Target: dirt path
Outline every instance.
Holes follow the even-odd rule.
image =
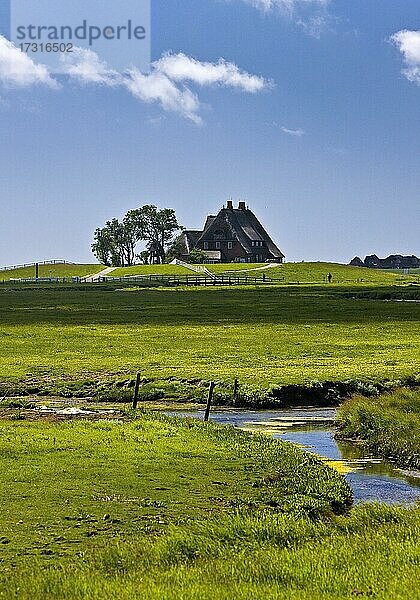
[[[227,268],[226,272],[238,273],[254,271],[260,271],[265,270],[276,267],[282,266],[281,263],[270,263],[266,265],[263,265],[265,266],[255,268],[247,269],[234,270],[230,271]]]
[[[104,277],[114,271],[117,267],[108,267],[95,274],[84,277],[82,279],[83,282],[89,283],[97,281],[102,277]]]

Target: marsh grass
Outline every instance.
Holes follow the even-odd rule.
[[[420,469],[420,389],[411,390],[400,389],[376,398],[368,399],[362,396],[356,396],[344,403],[339,409],[338,418],[341,436],[346,437],[359,438],[374,454],[392,459],[400,465],[405,467]]]

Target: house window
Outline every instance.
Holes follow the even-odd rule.
[[[228,249],[232,249],[233,248],[233,244],[232,242],[228,242],[227,245]]]
[[[208,242],[204,242],[203,246],[204,248],[204,250],[208,250],[209,245]]]
[[[218,241],[216,241],[215,244],[216,249],[220,249],[220,242]]]

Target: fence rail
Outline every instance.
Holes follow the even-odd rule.
[[[129,277],[129,283],[160,283],[165,285],[174,286],[184,285],[189,286],[214,286],[245,285],[255,285],[279,282],[284,282],[284,278],[269,278],[264,276],[260,277],[240,276],[225,276],[221,275],[216,278],[214,276],[210,277],[206,275],[197,276],[191,275],[151,275],[147,276]],[[100,278],[99,282],[127,283],[128,279],[126,278],[109,277],[105,276]]]
[[[2,280],[0,275],[0,285],[15,284],[79,284],[91,286],[105,284],[116,284],[154,286],[222,286],[255,285],[279,284],[288,285],[308,285],[312,286],[323,285],[327,283],[325,279],[316,281],[286,281],[284,277],[278,278],[271,278],[264,275],[258,277],[244,276],[234,276],[218,275],[217,278],[209,277],[204,274],[200,275],[142,275],[126,277],[113,277],[103,276],[94,281],[86,282],[83,277],[76,276],[70,277],[15,278]],[[335,283],[347,284],[364,283],[363,279],[348,280],[344,279],[339,280],[337,279]]]
[[[275,279],[266,277],[232,276],[220,276],[216,278],[206,276],[182,275],[178,276],[168,275],[147,275],[149,276],[112,277],[102,276],[96,281],[89,282],[88,285],[109,284],[131,284],[173,286],[223,286],[246,285],[259,285],[280,282],[284,282],[284,278]],[[5,280],[1,281],[0,275],[0,284],[49,284],[60,283],[87,284],[81,277],[57,277],[29,278],[18,278]]]

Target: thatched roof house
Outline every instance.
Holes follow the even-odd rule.
[[[232,201],[228,201],[227,206],[222,208],[218,214],[208,216],[202,231],[194,230],[185,230],[182,234],[180,239],[183,249],[182,258],[187,259],[193,249],[201,249],[207,254],[208,262],[263,262],[270,261],[283,262],[284,256],[255,215],[242,201],[238,203],[238,208],[234,208]]]

